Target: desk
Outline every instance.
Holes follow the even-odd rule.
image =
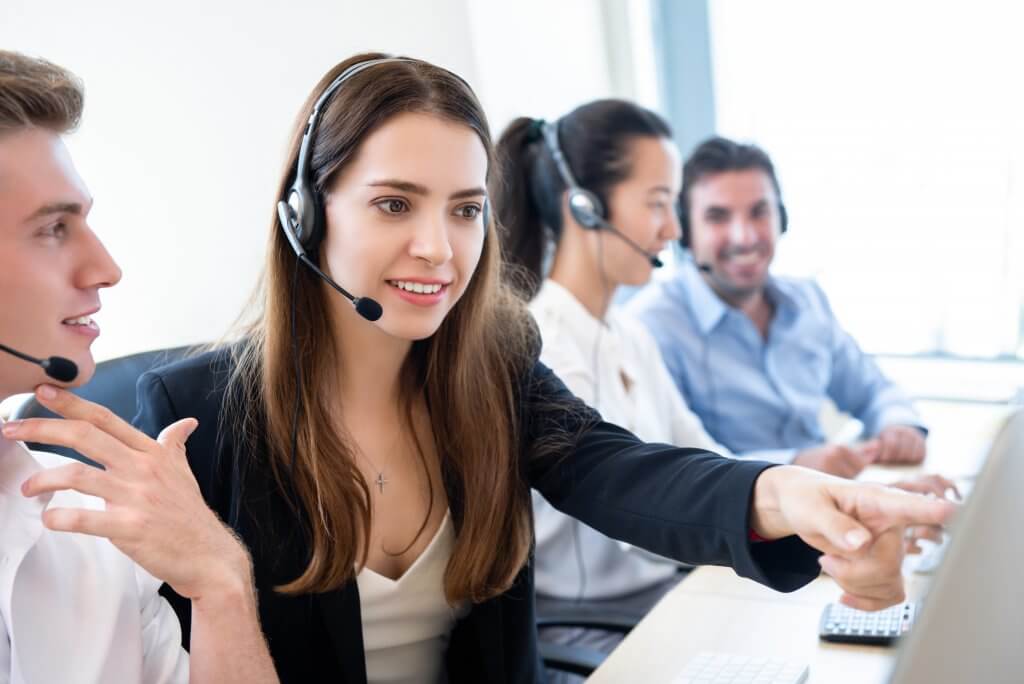
[[[671,682],[692,657],[703,650],[782,658],[810,665],[809,684],[870,684],[884,682],[894,662],[895,648],[822,643],[816,634],[824,605],[838,599],[841,591],[833,580],[824,575],[796,592],[785,595],[738,576],[730,569],[706,566],[695,570],[663,599],[589,678],[593,684],[632,682]],[[973,477],[979,469],[998,426],[1010,409],[989,406],[985,416],[933,416],[928,458],[922,468],[871,468],[864,472],[865,479],[888,482],[920,472],[938,472],[959,479]],[[913,601],[925,594],[930,576],[907,573],[907,597]]]

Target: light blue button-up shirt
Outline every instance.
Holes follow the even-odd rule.
[[[875,435],[886,425],[899,424],[924,428],[905,393],[884,377],[875,363],[838,324],[821,289],[812,281],[770,277],[765,291],[776,309],[766,340],[746,314],[724,303],[711,289],[691,262],[684,262],[672,278],[653,282],[629,301],[626,309],[645,323],[657,342],[667,368],[691,409],[701,418],[709,435],[739,456],[788,463],[799,450],[819,445],[826,440],[817,418],[826,397],[863,423],[865,435]]]

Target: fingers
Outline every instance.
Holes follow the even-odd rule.
[[[22,485],[22,494],[28,498],[64,490],[72,490],[107,500],[113,497],[116,486],[109,474],[99,469],[80,462],[72,462],[61,466],[42,470],[29,477]]]
[[[866,441],[853,449],[859,456],[861,461],[866,465],[873,463],[879,460],[881,453],[881,445],[879,440],[877,438]]]
[[[840,447],[840,455],[842,462],[840,468],[842,472],[842,476],[848,479],[854,479],[864,468],[875,460],[876,454],[870,449],[863,451],[859,449],[853,449],[844,447]]]
[[[80,420],[41,419],[37,418],[9,422],[3,425],[3,435],[7,438],[69,447],[107,467],[116,467],[133,457],[133,450],[120,441],[92,423]]]
[[[943,529],[937,526],[915,525],[908,528],[908,539],[916,544],[917,541],[926,540],[935,543],[942,543],[944,536]]]
[[[822,568],[836,580],[856,607],[868,610],[876,610],[901,602],[905,597],[901,567],[903,556],[903,529],[896,528],[878,536],[859,559],[827,554],[818,559]]]
[[[42,405],[65,418],[87,422],[133,449],[143,451],[151,444],[151,440],[107,408],[81,398],[68,391],[59,389],[50,385],[40,385],[35,392],[36,398]]]
[[[114,540],[124,536],[130,531],[130,526],[123,516],[116,515],[109,512],[76,508],[53,508],[45,511],[42,516],[43,523],[49,530],[85,534],[93,536],[105,537]]]
[[[894,483],[890,486],[903,490],[920,494],[931,494],[940,498],[946,498],[948,492],[952,491],[958,500],[960,497],[960,492],[953,481],[936,474],[928,474],[909,480],[905,480]]]
[[[926,446],[924,437],[916,428],[900,425],[892,425],[882,430],[878,437],[881,446],[880,461],[888,463],[905,463],[916,464],[924,461],[926,453]]]
[[[953,502],[903,492],[890,488],[872,488],[860,492],[855,506],[864,510],[865,516],[872,518],[869,527],[877,531],[898,526],[924,525],[943,526],[951,520],[958,507]]]
[[[157,441],[162,445],[174,449],[183,453],[185,449],[185,444],[190,435],[197,429],[199,422],[193,418],[185,418],[164,428],[158,436]]]
[[[829,544],[825,548],[811,540],[813,545],[828,554],[833,553],[856,554],[872,540],[872,534],[854,519],[833,508],[817,510],[818,520],[816,534]]]

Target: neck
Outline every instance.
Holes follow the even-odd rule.
[[[719,281],[713,273],[702,272],[702,277],[715,294],[726,304],[744,313],[755,325],[763,335],[767,335],[768,328],[774,314],[774,307],[766,294],[764,286],[749,290],[736,290]]]
[[[338,304],[332,308],[332,319],[335,341],[335,354],[338,361],[337,385],[340,405],[346,407],[358,405],[364,411],[394,411],[400,394],[400,371],[413,343],[387,334],[376,325],[364,319],[347,303],[339,299]]]
[[[603,274],[603,267],[584,243],[582,231],[566,229],[563,234],[554,258],[550,279],[567,289],[596,319],[603,321],[610,307],[617,285],[607,275]]]

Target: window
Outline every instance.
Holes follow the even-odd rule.
[[[1024,89],[1019,86],[1020,65],[1024,63],[1024,44],[1014,35],[1021,22],[1015,4],[994,2],[950,3],[905,2],[820,3],[809,0],[744,1],[710,0],[708,7],[716,129],[721,135],[759,143],[775,161],[791,223],[777,256],[777,272],[818,278],[840,319],[866,350],[877,353],[938,354],[973,357],[1024,357]]]

